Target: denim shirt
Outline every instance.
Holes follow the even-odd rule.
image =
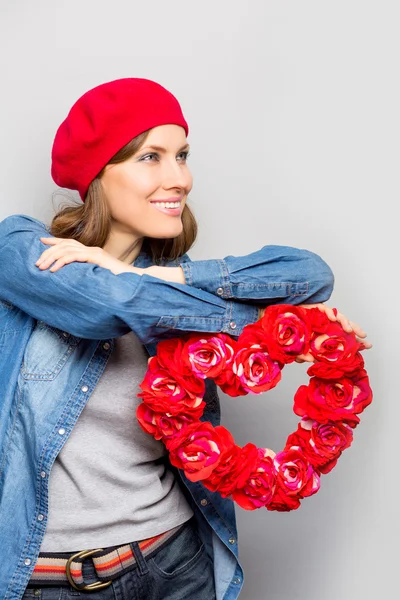
[[[46,247],[38,238],[50,235],[41,221],[15,214],[0,223],[0,555],[0,599],[16,600],[21,598],[34,567],[45,531],[48,514],[48,485],[51,468],[103,372],[113,350],[114,338],[133,330],[151,355],[155,354],[157,341],[166,337],[176,337],[188,331],[223,332],[237,337],[245,325],[258,319],[257,305],[284,303],[294,304],[327,301],[333,289],[333,275],[326,263],[313,252],[282,246],[269,246],[243,257],[229,256],[222,260],[191,261],[187,255],[166,266],[182,265],[187,285],[170,283],[150,276],[130,273],[115,275],[106,269],[86,263],[71,263],[54,273],[39,270],[34,264]],[[233,600],[238,597],[243,583],[243,573],[238,558],[237,534],[233,502],[206,489],[200,482],[194,483],[187,480],[182,472],[175,469],[179,482],[195,513],[201,536],[214,563],[217,600]],[[219,401],[214,381],[206,380],[206,409],[202,418],[216,425],[220,422]],[[143,268],[151,265],[151,259],[142,252],[133,264]]]

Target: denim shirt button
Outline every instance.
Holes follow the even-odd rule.
[[[81,391],[85,393],[87,392],[89,388],[87,388],[89,387],[85,385],[81,387]]]
[[[46,476],[46,472],[45,471],[41,471],[40,475],[42,479],[43,477],[43,480]]]
[[[31,563],[31,559],[28,558],[24,560],[24,564],[27,566],[29,566]]]
[[[236,539],[234,537],[230,537],[228,541],[229,541],[229,543],[233,545],[234,543],[235,545]]]
[[[241,579],[239,577],[235,577],[233,580],[234,585],[235,584],[239,584],[241,583]]]
[[[107,342],[106,341],[103,345],[103,349],[105,350],[109,350],[110,348],[110,344]]]
[[[63,435],[65,434],[65,430],[64,428],[60,428],[58,431],[59,435]]]
[[[206,499],[202,499],[200,503],[201,503],[202,506],[206,506],[208,503],[208,502]]]
[[[39,514],[37,518],[38,521],[42,521],[44,520],[44,516],[43,514]]]
[[[222,294],[223,296],[223,291],[224,291],[222,287],[219,287],[217,290],[217,294],[221,296]]]
[[[230,325],[231,329],[235,329],[237,325],[236,326],[236,322],[232,321],[231,320]]]

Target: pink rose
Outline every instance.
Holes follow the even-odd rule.
[[[351,445],[353,437],[353,431],[351,427],[344,423],[340,423],[330,422],[321,424],[315,421],[308,420],[304,420],[299,423],[297,431],[290,435],[287,441],[288,446],[293,445],[300,446],[310,464],[320,472],[325,474],[332,470],[343,451]]]
[[[234,441],[232,436],[228,430],[221,426],[213,427],[211,423],[207,422],[197,422],[188,426],[181,437],[178,436],[166,441],[166,446],[170,453],[170,460],[171,464],[184,471],[188,479],[192,481],[198,481],[208,478],[220,462],[222,455],[234,446]]]
[[[219,463],[208,478],[201,481],[205,486],[212,491],[218,491],[222,497],[227,497],[231,495],[234,490],[243,486],[250,476],[251,472],[255,470],[259,458],[258,449],[254,444],[248,443],[242,448],[235,446],[231,447],[222,455]]]
[[[143,430],[153,436],[156,440],[173,438],[184,433],[185,428],[196,420],[198,418],[192,410],[189,416],[183,414],[173,415],[169,413],[159,413],[155,412],[144,403],[141,403],[137,409],[137,418]],[[202,406],[199,412],[202,412],[203,408]]]
[[[310,344],[310,352],[315,359],[316,363],[310,367],[309,374],[318,376],[324,378],[336,378],[345,373],[353,373],[357,370],[363,367],[363,361],[358,352],[362,347],[362,343],[358,342],[355,333],[346,333],[338,322],[330,322],[324,333],[317,333],[312,336]]]
[[[276,386],[281,378],[281,369],[279,365],[276,361],[272,360],[268,353],[262,350],[261,345],[255,344],[249,347],[239,348],[237,351],[233,361],[232,370],[237,377],[243,389],[248,392],[257,393],[262,393]]]
[[[307,417],[322,423],[330,421],[346,421],[354,427],[358,424],[360,420],[357,414],[361,413],[372,401],[372,392],[366,371],[362,371],[352,378],[344,377],[334,381],[315,378],[311,379],[308,386],[300,386],[295,395],[294,402],[294,413],[302,417]]]
[[[288,305],[275,305],[267,307],[261,321],[265,334],[266,341],[271,358],[285,364],[289,363],[294,361],[297,355],[307,353],[309,349],[310,335],[310,326],[306,310],[299,307]]]
[[[243,508],[247,510],[254,510],[263,506],[271,502],[275,488],[275,471],[273,461],[274,453],[267,449],[259,449],[258,461],[255,468],[250,474],[244,486],[240,489],[233,490],[232,498]]]
[[[193,336],[191,341],[186,343],[183,348],[181,358],[182,364],[190,367],[194,374],[198,377],[203,379],[208,378],[214,379],[232,362],[234,351],[235,341],[224,334],[220,334],[210,337],[201,334]]]
[[[181,413],[189,413],[194,410],[194,415],[198,415],[200,410],[206,405],[202,400],[205,392],[205,382],[194,377],[186,377],[184,383],[177,381],[174,374],[171,376],[167,371],[160,367],[157,355],[149,359],[147,372],[144,379],[140,385],[142,392],[137,395],[155,412],[161,413],[165,412],[174,415]]]
[[[320,484],[320,480],[318,474],[306,458],[300,447],[296,446],[288,447],[274,457],[274,464],[276,476],[276,486],[274,495],[267,509],[272,510],[291,510],[297,508],[300,504],[299,500],[307,496],[311,496],[319,490]]]

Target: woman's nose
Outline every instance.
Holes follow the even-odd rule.
[[[163,175],[163,187],[167,188],[171,188],[175,187],[179,188],[184,189],[191,187],[192,177],[190,172],[188,168],[183,167],[182,164],[178,163],[175,158],[171,160],[166,160],[164,164]]]

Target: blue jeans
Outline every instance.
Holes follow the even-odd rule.
[[[107,588],[91,592],[79,591],[69,586],[48,586],[39,588],[27,587],[22,599],[39,600],[78,600],[79,597],[88,600],[215,600],[215,593],[213,569],[212,563],[197,532],[195,521],[192,517],[181,529],[178,535],[153,555],[149,558],[144,558],[136,541],[130,544],[137,561],[137,567],[118,578]],[[86,583],[98,581],[93,563],[89,558],[83,563],[83,575]]]

